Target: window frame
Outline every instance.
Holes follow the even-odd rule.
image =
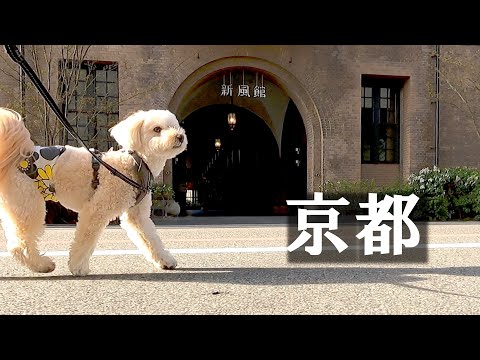
[[[362,75],[361,84],[361,149],[360,156],[362,164],[399,164],[401,159],[401,141],[402,96],[405,78],[382,76],[376,76]],[[384,144],[383,151],[375,150],[375,144],[379,144],[382,139]],[[367,99],[371,99],[371,115],[364,105],[367,104]],[[367,96],[367,88],[371,88],[371,96]],[[370,141],[369,150],[367,147],[368,138]],[[365,156],[365,151],[368,152],[369,157]],[[386,97],[383,88],[387,91]],[[394,119],[390,123],[388,119]],[[393,133],[393,136],[389,136],[389,134]],[[367,116],[371,116],[370,120]]]
[[[59,67],[60,71],[59,80],[62,96],[62,110],[83,141],[90,147],[105,151],[117,145],[116,141],[109,134],[108,129],[119,121],[119,79],[118,62],[110,61],[102,61],[84,60],[80,65],[80,71],[85,71],[85,80],[78,80],[75,90],[71,89],[72,93],[72,98],[68,105],[68,110],[66,107],[64,95],[63,95],[66,90],[66,81],[60,77],[64,74],[62,67],[65,66],[70,69],[77,66],[74,60],[65,60],[60,60]],[[72,137],[69,132],[65,132],[64,139],[64,143],[73,146],[77,146],[77,140]],[[87,105],[83,108],[77,107],[79,99],[86,102],[90,101],[92,105]],[[78,94],[79,86],[82,82],[87,84],[83,94]],[[97,71],[105,71],[105,79],[99,79],[97,75]],[[109,84],[115,84],[113,94],[108,93]],[[104,84],[105,90],[102,95],[99,92],[99,84]],[[86,126],[79,123],[79,118],[85,118]],[[113,81],[108,75],[108,71],[114,71]],[[100,109],[102,99],[104,99],[105,109]],[[103,124],[99,124],[101,116],[104,120]],[[112,109],[105,108],[113,104]],[[87,79],[91,75],[91,82]]]

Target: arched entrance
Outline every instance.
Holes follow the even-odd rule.
[[[321,143],[322,134],[319,120],[312,122],[318,115],[309,96],[299,97],[304,91],[295,80],[290,84],[295,91],[292,99],[283,81],[290,79],[288,74],[278,71],[283,78],[261,68],[248,66],[229,66],[207,71],[212,67],[234,59],[222,59],[198,69],[181,84],[170,102],[169,109],[175,113],[186,130],[189,141],[187,151],[165,167],[164,182],[172,183],[177,191],[187,185],[188,210],[199,209],[200,204],[205,202],[212,213],[244,215],[277,214],[287,214],[286,199],[306,199],[308,194],[322,178],[322,167],[321,146],[314,146],[317,142]],[[261,76],[267,90],[267,96],[261,99],[256,96],[238,96],[237,86],[242,83],[250,85],[251,92]],[[220,89],[225,82],[225,74],[227,79],[231,76],[234,92],[229,96],[221,96]],[[238,123],[233,131],[228,128],[227,115],[233,109],[237,114]],[[217,138],[222,142],[221,150],[217,152],[214,145]],[[251,63],[263,62],[258,59],[241,59]],[[184,196],[180,196],[178,200],[185,202]],[[309,116],[306,121],[303,113]],[[272,63],[267,67],[272,70]]]
[[[175,113],[180,121],[184,119],[191,113],[199,108],[209,104],[227,103],[226,99],[218,99],[218,86],[220,78],[224,71],[237,68],[240,64],[247,69],[255,69],[269,75],[274,81],[274,86],[282,90],[287,99],[291,99],[297,108],[305,128],[307,144],[306,151],[306,165],[307,169],[306,182],[307,192],[310,194],[320,188],[324,180],[323,135],[324,131],[321,117],[323,113],[329,114],[328,108],[318,107],[307,87],[288,70],[278,64],[255,55],[258,49],[236,49],[235,56],[219,57],[213,56],[205,61],[199,66],[197,58],[182,62],[175,70],[169,79],[165,82],[162,90],[154,101],[155,105],[160,108],[166,108]],[[172,183],[172,161],[167,161],[162,177],[165,183]],[[212,95],[203,90],[204,84],[214,77],[217,78],[217,87]],[[327,126],[325,132],[330,131]],[[265,116],[260,117],[265,120]]]

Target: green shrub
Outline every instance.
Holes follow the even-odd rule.
[[[386,186],[379,186],[372,180],[363,180],[355,181],[341,180],[334,182],[325,182],[322,188],[325,199],[338,199],[343,197],[349,201],[349,205],[336,208],[342,215],[355,215],[368,214],[368,209],[360,207],[360,203],[368,203],[368,193],[377,193],[377,201],[381,201],[386,195],[394,196],[392,195],[410,195],[413,191],[412,186],[406,183],[399,182]]]
[[[473,214],[474,214],[473,219],[476,220],[480,220],[480,185],[477,184],[470,194],[472,210]]]
[[[342,214],[363,214],[367,213],[366,209],[360,207],[359,203],[368,202],[368,193],[377,193],[377,200],[381,201],[387,195],[400,195],[407,196],[413,193],[420,198],[413,211],[409,216],[412,220],[429,221],[442,220],[480,220],[480,169],[469,167],[442,168],[434,167],[432,168],[424,168],[417,173],[411,174],[406,182],[400,182],[386,186],[377,186],[374,181],[348,181],[326,182],[319,190],[324,192],[324,199],[337,199],[343,196],[351,203],[345,207],[338,207],[337,210]]]
[[[413,193],[413,188],[410,184],[401,182],[398,182],[393,184],[389,185],[382,186],[377,188],[378,198],[379,201],[383,199],[386,195],[392,196],[397,195],[407,196]]]
[[[174,199],[175,195],[174,191],[172,186],[167,184],[156,184],[153,186],[152,197],[155,200],[170,200]]]
[[[480,191],[480,170],[475,168],[465,167],[443,168],[434,167],[431,169],[426,167],[417,173],[409,175],[408,182],[412,187],[415,194],[420,198],[413,219],[434,220],[469,219],[476,218],[480,212],[480,204],[478,196]]]
[[[378,187],[374,181],[368,180],[353,181],[343,180],[335,182],[331,181],[324,183],[322,189],[324,195],[324,199],[339,199],[343,197],[350,202],[349,205],[343,206],[339,206],[335,209],[343,215],[353,215],[367,213],[358,205],[361,203],[368,202],[368,193],[372,193],[377,192]]]

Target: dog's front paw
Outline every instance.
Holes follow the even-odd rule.
[[[177,264],[176,259],[173,264],[168,265],[166,264],[162,264],[161,267],[163,270],[172,270],[176,268],[177,266]]]
[[[84,276],[88,275],[90,271],[88,266],[86,267],[81,267],[77,268],[70,266],[70,270],[72,274],[72,275],[77,276]]]
[[[161,269],[168,270],[172,270],[176,268],[177,266],[177,262],[175,258],[167,251],[163,251],[160,258],[160,265]]]
[[[77,276],[84,276],[88,275],[90,271],[89,267],[88,262],[87,262],[76,264],[71,261],[69,261],[68,265],[72,275]]]
[[[55,268],[55,264],[49,257],[45,256],[41,256],[39,259],[41,260],[36,263],[32,263],[30,267],[32,271],[40,273],[48,273],[52,272]]]

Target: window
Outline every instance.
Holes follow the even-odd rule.
[[[395,78],[381,78],[362,76],[361,99],[361,140],[362,152],[361,159],[362,163],[399,163],[400,145],[399,132],[400,134],[400,91],[403,84],[403,80]]]
[[[186,200],[187,206],[193,207],[193,206],[197,205],[199,201],[198,198],[198,191],[194,189],[187,189],[186,194]]]
[[[118,64],[113,62],[101,62],[83,61],[79,66],[73,61],[60,61],[60,83],[62,87],[62,95],[64,110],[68,119],[82,140],[90,147],[105,151],[116,144],[115,140],[108,134],[108,129],[117,123],[119,118],[118,91]],[[67,131],[65,143],[74,146],[80,146],[76,141]]]

